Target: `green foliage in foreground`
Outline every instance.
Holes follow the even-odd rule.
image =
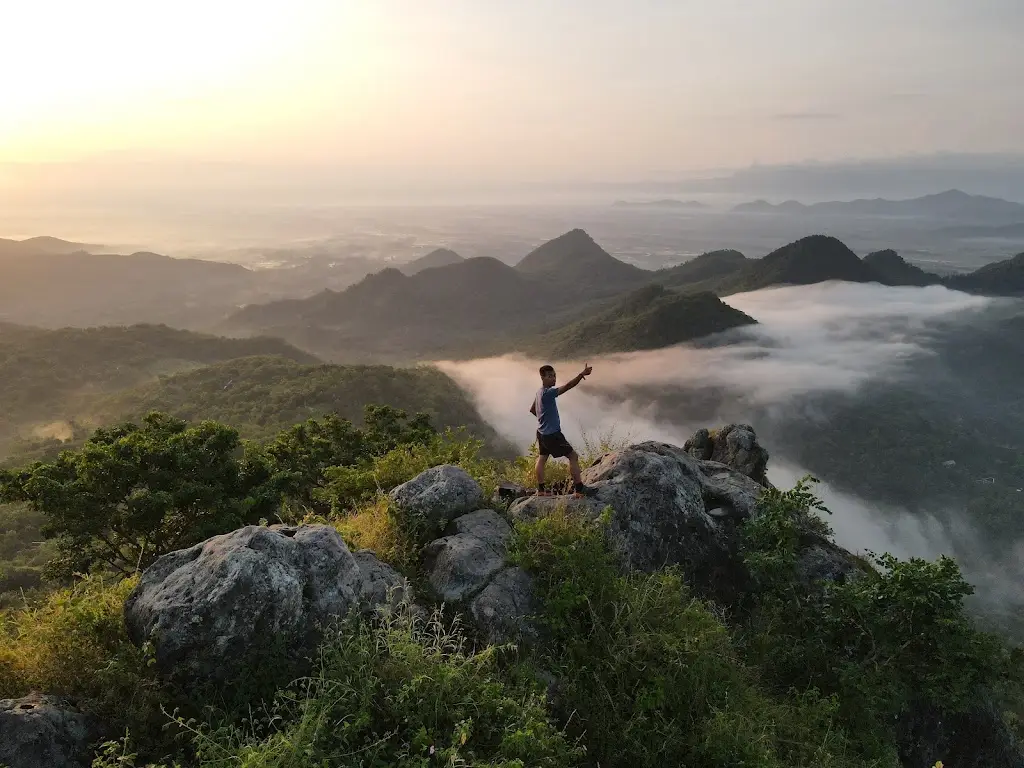
[[[837,702],[808,689],[789,698],[772,698],[758,690],[755,675],[741,663],[727,629],[708,605],[690,596],[679,576],[672,572],[623,575],[605,542],[602,529],[564,513],[518,527],[515,557],[534,574],[544,610],[539,620],[542,635],[538,663],[559,680],[559,708],[568,721],[569,732],[584,739],[590,764],[642,768],[672,765],[785,767],[895,765],[891,760],[864,762],[857,758],[838,719]]]
[[[797,549],[806,536],[827,533],[827,527],[809,511],[825,508],[802,481],[792,491],[766,491],[760,515],[744,526],[742,554],[758,589],[745,597],[745,617],[736,638],[745,658],[762,671],[762,678],[777,692],[814,689],[837,699],[842,720],[867,753],[886,752],[894,740],[896,718],[924,704],[948,713],[956,713],[977,702],[979,690],[998,690],[1011,681],[1011,659],[1003,643],[994,636],[977,631],[964,610],[964,599],[973,592],[953,560],[944,556],[933,562],[912,558],[903,562],[890,555],[873,555],[856,577],[807,589],[797,575]]]
[[[337,505],[344,486],[353,501],[363,497],[351,488],[361,488],[374,476],[378,460],[392,452],[399,456],[441,441],[423,414],[408,418],[404,412],[385,406],[368,406],[362,430],[334,415],[295,426],[267,445],[242,445],[235,429],[209,421],[193,426],[165,414],[151,413],[140,424],[126,423],[114,428],[98,430],[80,450],[63,452],[53,463],[39,463],[18,472],[0,472],[0,498],[28,504],[47,518],[42,533],[54,540],[57,554],[47,567],[51,577],[66,578],[98,568],[124,576],[145,568],[163,554],[281,513],[282,504],[302,507],[322,497]],[[320,490],[331,471],[331,486],[325,493]]]

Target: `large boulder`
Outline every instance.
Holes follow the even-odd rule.
[[[359,579],[356,595],[361,611],[372,613],[378,606],[386,604],[394,608],[404,601],[412,598],[411,587],[407,579],[389,565],[379,560],[374,552],[367,550],[359,550],[353,555],[359,570]]]
[[[424,548],[424,565],[432,591],[441,600],[447,603],[457,603],[467,599],[481,591],[492,577],[504,568],[508,542],[512,534],[509,524],[492,510],[480,510],[455,519],[444,537],[431,542]]]
[[[0,765],[10,768],[85,768],[91,764],[90,747],[97,733],[90,719],[61,698],[34,693],[23,698],[0,700]]]
[[[469,605],[469,614],[477,628],[490,644],[502,644],[535,638],[535,633],[528,620],[536,611],[532,580],[529,574],[521,568],[513,566],[500,571]]]
[[[481,508],[484,501],[484,490],[469,474],[459,467],[452,465],[441,465],[427,470],[411,480],[393,489],[389,495],[392,502],[405,513],[421,518],[431,529],[442,529],[446,523]]]
[[[146,570],[125,604],[125,620],[129,636],[135,644],[153,641],[157,668],[166,673],[196,679],[229,679],[244,661],[271,641],[300,646],[315,639],[322,624],[346,614],[360,603],[360,598],[373,599],[374,588],[364,588],[359,565],[335,529],[326,525],[298,526],[250,526],[212,538],[193,547],[164,555]]]
[[[684,445],[683,450],[699,460],[715,462],[726,465],[761,484],[767,485],[766,470],[769,454],[758,442],[755,431],[751,426],[743,424],[731,424],[713,432],[706,429],[699,429]]]
[[[568,505],[595,519],[610,507],[608,535],[626,568],[649,572],[671,565],[681,566],[691,583],[712,588],[735,579],[734,559],[737,523],[755,513],[757,501],[764,488],[750,478],[721,463],[698,460],[680,448],[663,443],[645,442],[606,455],[583,473],[583,481],[594,490],[592,495],[579,499],[556,497],[534,497],[514,503],[509,512],[515,520],[543,517],[559,506]]]

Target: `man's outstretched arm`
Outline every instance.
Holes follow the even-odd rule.
[[[592,367],[588,364],[582,372],[557,390],[558,395],[561,395],[578,385],[586,376],[590,375],[592,371]]]

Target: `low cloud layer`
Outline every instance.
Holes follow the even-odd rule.
[[[940,288],[900,288],[844,283],[829,283],[812,286],[772,289],[727,297],[726,302],[758,319],[760,325],[727,335],[712,345],[687,346],[556,364],[561,382],[570,379],[586,361],[594,364],[594,376],[559,402],[564,431],[578,445],[610,436],[617,440],[659,440],[679,445],[697,428],[727,421],[749,421],[757,428],[756,416],[771,413],[778,417],[813,418],[805,403],[815,396],[830,393],[852,395],[869,383],[912,375],[915,363],[933,354],[928,343],[941,325],[969,320],[992,307],[994,301]],[[928,513],[911,512],[858,498],[830,487],[825,477],[818,491],[833,512],[829,519],[839,543],[855,551],[891,552],[902,557],[958,554],[981,599],[991,605],[1022,604],[1020,561],[992,562],[984,542],[959,509],[937,509]],[[483,416],[514,443],[525,450],[534,439],[535,421],[528,411],[538,384],[537,368],[545,361],[510,355],[498,358],[437,364],[473,396]],[[769,477],[779,487],[790,487],[807,471],[766,440],[770,452]],[[709,410],[708,392],[715,392]]]

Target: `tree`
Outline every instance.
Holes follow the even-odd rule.
[[[164,414],[154,413],[145,417],[142,424],[128,423],[97,431],[80,450],[63,452],[53,463],[38,462],[23,471],[0,474],[0,491],[5,499],[27,501],[46,515],[45,536],[56,539],[58,555],[48,566],[50,576],[64,577],[101,566],[124,576],[147,566],[162,555],[256,521],[272,509],[273,497],[261,491],[261,478],[243,457],[238,433],[230,427],[208,421],[193,426]]]

